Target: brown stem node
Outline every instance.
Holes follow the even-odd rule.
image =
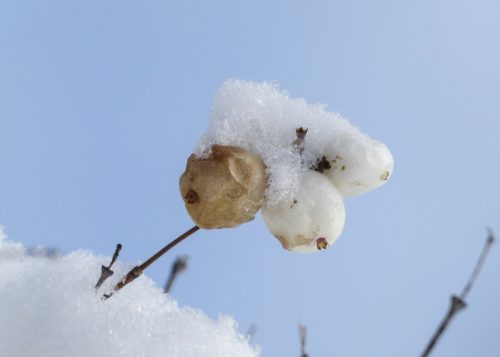
[[[487,255],[495,239],[492,230],[488,228],[488,236],[480,256],[469,279],[466,284],[460,296],[453,295],[450,302],[450,306],[445,317],[432,337],[421,357],[428,357],[442,335],[445,331],[455,314],[466,308],[465,298],[471,289],[481,270]]]

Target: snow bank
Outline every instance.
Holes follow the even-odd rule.
[[[115,273],[96,293],[94,286],[100,274],[100,265],[109,263],[109,257],[98,257],[87,251],[79,250],[63,256],[50,258],[43,255],[31,255],[21,244],[8,241],[0,228],[0,356],[7,357],[49,356],[54,357],[104,356],[108,357],[117,356],[149,357],[160,356],[258,356],[259,352],[250,346],[245,338],[237,333],[235,320],[224,315],[215,322],[198,310],[178,306],[176,302],[162,292],[149,278],[142,276],[105,302],[100,298],[103,292],[109,292],[117,281],[129,268],[117,262],[113,267]]]

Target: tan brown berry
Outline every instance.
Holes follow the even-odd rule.
[[[213,145],[211,154],[206,158],[197,158],[193,153],[188,160],[186,170],[180,178],[180,190],[189,214],[196,224],[202,228],[219,228],[234,227],[253,219],[264,202],[264,194],[266,187],[266,180],[265,165],[258,156],[244,149],[232,146]]]

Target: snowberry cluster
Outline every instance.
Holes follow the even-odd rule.
[[[332,245],[342,232],[345,220],[344,197],[363,194],[385,183],[393,172],[393,157],[385,145],[368,137],[339,115],[327,111],[321,105],[310,105],[301,99],[292,99],[273,84],[230,80],[225,82],[218,92],[209,127],[207,133],[203,135],[195,152],[189,159],[186,169],[180,180],[181,193],[189,213],[197,225],[203,228],[233,227],[253,219],[257,211],[262,207],[262,215],[268,228],[287,250],[301,252],[311,252],[325,249]]]
[[[285,249],[300,252],[311,252],[328,248],[340,235],[343,229],[345,220],[345,213],[343,197],[361,194],[369,191],[381,185],[387,181],[392,172],[393,166],[393,157],[385,145],[364,136],[358,141],[346,141],[334,137],[322,157],[317,159],[316,164],[304,170],[299,191],[290,206],[288,202],[273,206],[265,206],[262,211],[262,215],[268,228],[281,243]]]

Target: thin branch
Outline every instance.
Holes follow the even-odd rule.
[[[428,357],[442,335],[445,331],[453,317],[460,311],[466,308],[465,298],[471,289],[481,270],[482,266],[483,266],[487,255],[495,239],[492,230],[488,228],[488,236],[480,256],[472,273],[460,296],[452,295],[448,311],[445,317],[434,334],[421,357]]]
[[[105,280],[114,274],[114,273],[111,269],[111,267],[117,259],[122,248],[122,244],[117,244],[116,248],[111,261],[107,267],[103,265],[101,267],[101,275],[97,282],[95,286],[95,289],[97,289],[103,284]]]
[[[161,249],[147,260],[143,263],[139,265],[134,267],[124,276],[120,282],[118,282],[111,293],[103,295],[103,299],[107,299],[113,295],[116,292],[137,278],[153,263],[163,255],[179,243],[200,229],[198,226],[195,226],[190,229],[178,237]]]
[[[465,302],[459,297],[452,295],[450,302],[450,306],[448,311],[445,317],[434,334],[421,357],[427,357],[431,352],[442,335],[448,326],[450,322],[457,312],[458,312],[465,308],[466,306]]]
[[[299,334],[301,349],[301,357],[308,357],[308,355],[306,352],[305,345],[306,347],[307,333],[307,329],[305,325],[299,324]]]
[[[187,269],[188,257],[186,256],[178,256],[172,265],[170,274],[164,288],[164,293],[169,293],[172,287],[174,282],[179,274],[183,272]]]
[[[252,343],[253,340],[257,331],[257,327],[256,324],[251,324],[247,331],[245,335],[247,336],[249,343]]]
[[[488,229],[488,237],[482,251],[480,256],[473,271],[471,275],[460,296],[461,299],[464,300],[468,294],[471,289],[481,270],[483,266],[488,253],[493,244],[495,240],[493,232],[490,227]]]

